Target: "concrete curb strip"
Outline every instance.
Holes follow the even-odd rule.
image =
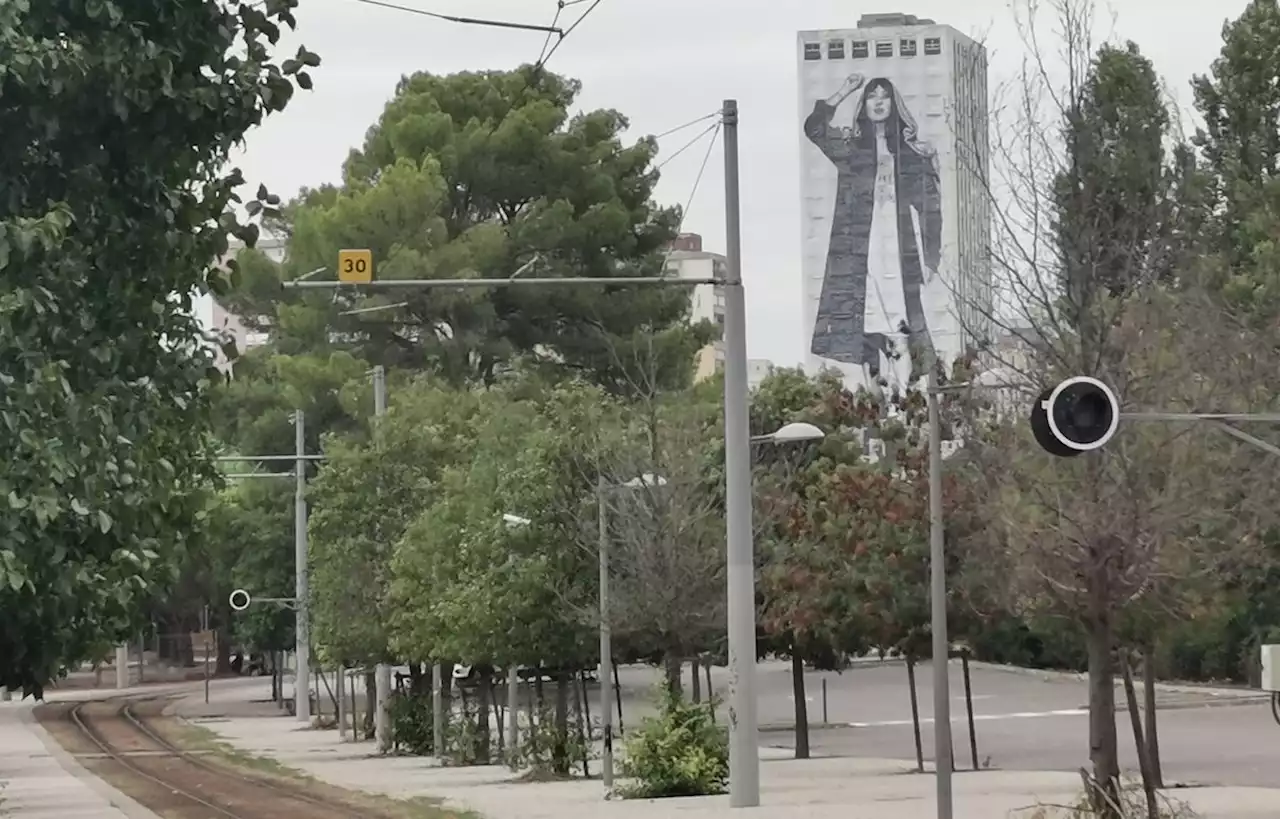
[[[1269,693],[1253,688],[1192,683],[1156,682],[1156,690],[1168,693],[1193,694],[1226,698],[1265,700]],[[1075,672],[1041,669],[1034,669],[970,660],[971,667],[986,670],[1036,677],[1046,681],[1063,680],[1087,682],[1087,674]],[[1117,685],[1122,684],[1117,679]]]
[[[63,770],[85,784],[93,791],[130,819],[162,819],[158,815],[87,770],[83,765],[59,745],[56,741],[35,718],[32,707],[25,707],[19,713],[19,719],[38,739]]]

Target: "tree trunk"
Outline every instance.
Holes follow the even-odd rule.
[[[1139,769],[1146,800],[1148,819],[1159,819],[1159,806],[1156,800],[1156,793],[1152,778],[1142,723],[1140,717],[1136,691],[1133,679],[1131,659],[1128,652],[1122,651],[1119,658],[1126,697],[1127,709],[1129,714],[1139,763]]]
[[[374,720],[377,709],[376,686],[376,675],[374,671],[367,671],[365,675],[365,710],[363,728],[363,733],[366,739],[374,733]]]
[[[567,743],[568,736],[569,704],[569,684],[568,673],[563,669],[558,669],[556,676],[555,737],[553,743],[553,771],[560,775],[569,775],[572,763],[569,757]]]
[[[915,674],[915,661],[913,655],[909,654],[906,657],[906,666],[908,678],[910,703],[911,707],[913,732],[916,752],[917,766],[920,772],[924,771],[923,751]]]
[[[791,664],[793,695],[795,706],[794,710],[795,718],[795,759],[810,759],[809,729],[807,711],[806,689],[803,660],[799,650],[793,640]]]
[[[679,698],[682,694],[682,673],[683,667],[682,658],[675,651],[668,651],[664,657],[664,663],[667,689],[672,696]]]
[[[477,669],[479,674],[477,717],[478,741],[476,751],[477,764],[489,765],[491,746],[491,710],[493,701],[492,670],[488,665]]]
[[[700,671],[700,658],[694,657],[691,662],[692,675],[691,696],[692,702],[696,704],[701,703],[701,681],[699,673]]]
[[[430,673],[424,673],[423,663],[411,663],[409,667],[410,691],[413,695],[419,695],[425,693],[430,693]]]
[[[1142,665],[1146,727],[1146,746],[1152,781],[1156,788],[1164,788],[1157,725],[1156,677],[1155,656],[1156,647],[1154,639],[1147,644],[1142,654]]]
[[[1114,668],[1112,650],[1113,636],[1110,614],[1105,609],[1105,603],[1100,607],[1095,607],[1095,614],[1087,636],[1089,689],[1090,757],[1097,792],[1092,795],[1093,808],[1098,819],[1121,819],[1116,807],[1119,800],[1118,778],[1119,774],[1117,742]]]

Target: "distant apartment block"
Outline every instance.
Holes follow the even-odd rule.
[[[666,262],[666,271],[669,276],[688,279],[721,278],[725,275],[727,259],[722,255],[703,250],[702,236],[694,233],[682,233],[671,243]],[[690,320],[694,324],[707,319],[723,329],[724,317],[724,295],[721,286],[701,285],[692,288]],[[695,380],[701,380],[714,374],[723,366],[724,358],[723,341],[717,340],[699,352]]]
[[[196,306],[197,316],[204,330],[228,337],[234,342],[239,354],[266,343],[269,335],[249,329],[240,317],[229,311],[209,293],[198,298]],[[283,262],[286,250],[285,239],[263,235],[256,244],[256,248],[277,264]],[[218,262],[218,267],[225,270],[228,261],[235,258],[246,247],[239,239],[231,238],[226,256]],[[231,364],[219,346],[215,352],[216,366],[225,372],[230,372]]]

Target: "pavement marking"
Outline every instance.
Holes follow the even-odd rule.
[[[1000,714],[974,714],[974,722],[1018,719],[1028,719],[1076,716],[1088,716],[1088,709],[1073,708],[1038,712],[1019,712]],[[913,721],[909,719],[869,722],[856,722],[844,723],[844,727],[857,728],[901,727],[913,725]],[[967,723],[967,715],[963,715],[953,716],[951,721],[955,723]],[[921,717],[920,724],[933,723],[934,719],[930,717]]]

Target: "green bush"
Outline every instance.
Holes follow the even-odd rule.
[[[388,705],[392,732],[393,741],[397,748],[409,754],[424,756],[429,756],[435,754],[434,741],[432,696],[426,695],[397,692],[391,697]]]
[[[620,788],[620,794],[626,798],[659,798],[710,795],[724,793],[728,779],[728,732],[715,724],[709,704],[691,704],[663,688],[660,715],[646,719],[627,739],[622,767],[624,775],[634,781]]]
[[[1023,620],[1008,615],[992,618],[966,637],[977,660],[1023,667],[1069,671],[1084,671],[1087,666],[1087,654],[1083,632],[1078,624],[1065,618],[1035,617]]]
[[[573,766],[581,766],[584,757],[591,759],[595,755],[571,725],[566,733],[557,728],[553,709],[543,707],[530,725],[526,726],[515,749],[506,749],[505,762],[513,771],[524,771],[529,779],[539,780],[571,776]]]

